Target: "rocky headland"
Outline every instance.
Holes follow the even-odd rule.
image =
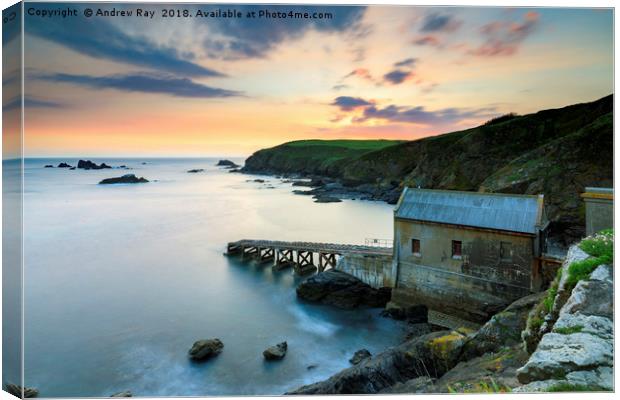
[[[495,119],[475,128],[412,141],[362,140],[306,140],[286,143],[275,147],[258,151],[246,160],[242,172],[279,175],[285,178],[306,178],[311,180],[309,195],[376,200],[396,203],[404,186],[440,189],[526,194],[545,193],[545,203],[551,223],[551,233],[560,243],[569,244],[584,236],[584,220],[580,196],[586,186],[613,187],[613,94],[593,102],[573,105],[520,116],[512,115]]]

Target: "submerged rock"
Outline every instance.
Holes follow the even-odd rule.
[[[209,339],[199,340],[195,342],[191,348],[188,353],[191,359],[196,360],[205,360],[220,354],[223,349],[224,345],[222,341],[217,338]]]
[[[405,320],[413,324],[424,323],[428,323],[428,307],[422,304],[405,307],[400,307],[391,302],[386,305],[386,309],[380,313],[382,316],[392,318],[398,320]]]
[[[142,177],[138,178],[133,174],[127,174],[120,177],[110,178],[103,179],[99,184],[125,184],[142,183],[146,183],[150,181]]]
[[[224,160],[219,160],[216,166],[219,166],[229,168],[236,168],[240,167],[239,165],[229,160],[223,159]]]
[[[22,398],[22,390],[23,392],[23,398],[33,398],[38,396],[39,392],[37,388],[24,387],[10,383],[6,385],[6,391],[11,394],[19,398]]]
[[[131,391],[127,390],[128,391],[124,391],[113,394],[109,397],[133,397],[133,395]]]
[[[288,346],[286,340],[274,346],[267,348],[263,353],[264,358],[267,360],[279,360],[283,358],[286,354]]]
[[[353,356],[349,361],[351,364],[356,365],[367,359],[371,358],[372,354],[366,349],[363,349],[356,351]]]
[[[90,170],[91,169],[95,170],[112,168],[112,167],[104,163],[100,165],[97,164],[89,160],[79,160],[78,163],[77,168],[80,169]]]
[[[197,173],[204,172],[204,169],[190,169],[192,170],[188,170],[187,173]]]
[[[72,166],[66,163],[62,162],[56,167],[61,168],[72,168]]]
[[[298,298],[314,302],[320,302],[345,309],[352,309],[360,306],[379,307],[383,307],[390,299],[391,290],[387,288],[375,289],[353,276],[343,272],[335,270],[329,270],[318,274],[301,283],[296,290]]]

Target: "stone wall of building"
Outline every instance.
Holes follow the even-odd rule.
[[[586,192],[581,195],[585,202],[586,214],[586,234],[591,235],[604,229],[613,228],[613,189],[609,188],[586,188]]]
[[[393,287],[395,283],[395,279],[392,256],[378,255],[373,256],[369,255],[351,254],[346,254],[339,259],[336,269],[354,276],[374,288],[389,287]]]

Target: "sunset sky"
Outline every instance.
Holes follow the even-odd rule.
[[[86,6],[54,4],[47,9],[76,8],[80,16],[65,19],[25,16],[25,156],[187,156],[248,155],[258,149],[297,139],[380,138],[414,139],[471,127],[507,112],[525,113],[597,99],[613,92],[613,19],[612,10],[495,8],[268,6],[271,11],[331,12],[334,18],[329,20],[259,19],[161,18],[162,7],[142,4],[115,6],[117,10],[155,9],[155,19],[82,17]],[[262,6],[176,6],[194,14],[196,10],[236,9],[244,13],[266,9]],[[112,4],[88,6],[112,10]],[[40,10],[46,6],[26,3]]]

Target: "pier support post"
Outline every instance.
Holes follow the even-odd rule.
[[[319,264],[318,268],[319,272],[321,272],[325,271],[328,267],[332,269],[335,268],[336,264],[336,254],[323,253],[319,253]]]
[[[316,271],[317,267],[314,264],[314,259],[312,251],[308,251],[298,250],[297,253],[297,261],[295,266],[295,270],[297,274],[301,275],[305,275]]]
[[[276,249],[275,251],[273,269],[277,271],[284,269],[293,265],[294,263],[293,250],[280,249]]]

